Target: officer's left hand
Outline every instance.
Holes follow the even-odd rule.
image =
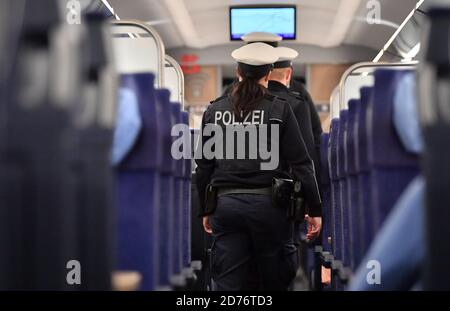
[[[203,219],[203,225],[204,229],[208,234],[212,234],[212,228],[209,223],[209,216],[204,216]]]
[[[320,233],[322,222],[322,218],[320,217],[310,217],[307,215],[304,217],[308,224],[307,240],[312,240],[316,238],[317,238]]]

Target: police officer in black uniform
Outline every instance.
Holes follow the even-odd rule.
[[[307,148],[308,152],[314,163],[315,172],[317,181],[320,181],[320,148],[320,136],[322,132],[319,119],[313,103],[311,108],[305,95],[291,90],[288,87],[293,79],[292,78],[293,71],[292,66],[292,60],[298,56],[298,52],[293,49],[286,47],[276,47],[279,54],[279,60],[274,64],[274,68],[270,76],[270,80],[268,86],[270,93],[286,100],[291,107],[297,120],[301,134]],[[317,129],[317,120],[318,122],[319,129]]]
[[[252,43],[233,51],[232,56],[238,63],[239,82],[230,94],[216,99],[204,113],[202,123],[202,146],[211,145],[209,140],[214,139],[215,151],[219,150],[220,135],[207,130],[208,126],[217,127],[225,131],[236,126],[255,126],[258,130],[258,140],[245,139],[245,157],[228,157],[227,150],[230,146],[230,141],[225,142],[222,156],[205,156],[205,147],[202,151],[203,157],[196,160],[197,166],[196,173],[199,198],[207,198],[202,203],[205,213],[203,220],[205,231],[213,235],[214,239],[211,252],[212,268],[211,274],[218,290],[245,290],[248,281],[249,263],[252,257],[256,262],[260,283],[258,289],[267,290],[285,290],[295,275],[297,266],[287,259],[285,252],[288,246],[295,248],[292,239],[292,226],[286,216],[286,209],[274,206],[271,195],[274,178],[290,178],[282,169],[285,162],[289,166],[295,179],[301,181],[304,197],[308,204],[309,223],[312,229],[310,233],[317,236],[321,226],[321,201],[314,173],[313,163],[307,151],[291,108],[286,101],[268,94],[266,87],[273,64],[278,58],[278,51],[265,43]],[[275,167],[262,168],[266,160],[259,152],[256,158],[252,157],[250,150],[257,142],[261,143],[262,138],[271,151],[279,149],[279,153],[270,155],[278,157],[279,161]],[[239,148],[239,144],[232,143],[235,149]],[[229,136],[223,134],[227,141]]]
[[[296,58],[298,54],[295,50],[285,47],[278,47],[283,37],[278,35],[266,32],[251,32],[240,38],[247,44],[258,42],[267,44],[277,48],[281,53],[280,58],[275,65],[275,74],[278,70],[290,73],[288,82],[286,83],[272,77],[268,87],[272,93],[289,101],[296,117],[308,151],[314,163],[318,183],[320,186],[320,174],[321,170],[320,163],[320,150],[322,129],[321,122],[313,101],[310,95],[302,83],[292,78],[292,60]],[[234,82],[226,87],[223,94],[225,95],[230,93],[238,82],[237,78]],[[280,82],[284,86],[277,83],[272,81]]]

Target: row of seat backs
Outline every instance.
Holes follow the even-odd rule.
[[[142,120],[142,128],[138,131],[129,131],[130,135],[135,135],[134,144],[128,144],[129,148],[117,165],[118,183],[119,225],[118,266],[119,270],[138,270],[143,278],[141,289],[152,290],[163,287],[168,288],[173,277],[179,275],[190,263],[190,191],[191,163],[189,158],[175,160],[172,154],[172,144],[176,138],[172,136],[172,128],[177,124],[188,126],[188,113],[181,110],[180,103],[170,103],[170,91],[163,89],[157,91],[154,87],[154,75],[150,73],[137,73],[121,75],[121,87],[135,95],[136,100],[130,100],[130,97],[124,97],[125,102],[121,104],[130,106],[137,103],[139,107],[139,116]],[[183,147],[190,149],[190,133],[182,137],[185,143]],[[139,222],[142,231],[132,227]],[[135,197],[132,202],[126,200],[131,195]],[[147,261],[138,260],[134,257],[147,258]],[[120,178],[128,175],[127,179]]]
[[[450,211],[447,204],[450,200],[450,151],[448,138],[450,134],[449,101],[448,91],[450,87],[449,82],[450,64],[449,60],[450,48],[449,36],[450,26],[450,10],[443,5],[442,9],[437,7],[427,12],[427,16],[430,20],[430,26],[427,30],[427,41],[423,42],[421,47],[425,50],[421,69],[419,73],[420,83],[419,90],[424,141],[423,165],[426,184],[425,191],[425,209],[424,213],[426,234],[426,259],[424,263],[424,290],[449,290],[450,269],[449,264],[450,244],[445,241],[445,237],[450,235],[449,229]]]
[[[2,110],[0,159],[1,223],[2,237],[0,247],[0,289],[110,289],[110,279],[112,268],[112,177],[109,162],[114,114],[114,101],[108,101],[108,94],[114,94],[114,88],[108,84],[110,59],[102,29],[104,25],[103,19],[95,15],[86,16],[82,26],[91,36],[83,36],[76,42],[67,39],[69,29],[62,26],[66,23],[59,14],[57,1],[45,0],[37,2],[28,0],[17,5],[10,2],[10,20],[22,26],[7,35],[13,47],[5,52],[11,62],[1,90],[0,105]],[[68,269],[76,267],[74,260],[81,264],[83,274],[81,285],[68,277]],[[69,70],[64,65],[79,64],[80,70]]]
[[[70,85],[76,95],[86,95],[71,115],[67,110],[50,107],[65,104],[48,97],[21,98],[17,96],[25,86],[16,82],[23,81],[23,76],[38,77],[29,73],[43,68],[26,67],[36,61],[45,61],[44,55],[53,55],[54,44],[51,29],[59,27],[55,3],[38,4],[52,9],[45,12],[36,7],[37,2],[26,1],[24,19],[16,60],[16,70],[5,85],[17,85],[4,94],[4,112],[16,122],[5,125],[9,127],[3,140],[2,155],[6,160],[3,178],[5,191],[22,196],[20,188],[25,178],[32,181],[27,183],[35,195],[43,198],[30,206],[15,199],[14,195],[6,197],[5,206],[11,206],[11,213],[6,210],[3,219],[8,221],[2,228],[12,239],[3,244],[3,254],[8,254],[9,258],[2,257],[0,264],[4,273],[0,283],[2,288],[65,289],[109,289],[112,267],[113,207],[112,196],[112,178],[108,163],[112,139],[112,128],[111,113],[106,121],[104,110],[115,111],[103,106],[112,104],[103,102],[116,92],[111,88],[102,88],[105,68],[110,63],[104,43],[108,39],[103,37],[103,19],[97,15],[88,16],[84,24],[89,28],[87,39],[81,44],[82,50],[77,61],[69,57],[66,61],[81,65],[84,82],[80,83],[80,91],[76,91],[78,85]],[[158,156],[162,151],[158,143],[159,135],[155,135],[155,140],[144,140],[144,144],[138,143],[132,146],[145,151],[130,152],[118,167],[140,169],[158,166],[160,171],[189,179],[191,170],[189,161],[172,161],[171,157]],[[60,175],[67,164],[54,153],[60,147],[61,131],[64,127],[65,140],[74,144],[68,152],[81,170],[74,179],[67,175],[60,181]],[[83,264],[83,286],[66,285],[65,273],[66,263],[70,258],[79,259]],[[28,164],[32,169],[48,167],[51,162],[55,170],[35,171],[36,179],[30,179],[28,173],[16,168],[9,154],[33,159]],[[143,118],[145,135],[161,132],[168,133],[165,138],[166,155],[170,155],[170,129],[171,123],[161,122],[161,127],[167,126],[165,132],[148,118]],[[181,113],[179,105],[169,104],[168,114],[187,124],[187,113]],[[141,114],[147,116],[156,116],[155,106],[139,106]],[[141,77],[141,79],[130,78],[130,84],[153,86],[152,82],[145,84],[153,77]],[[169,94],[167,90],[157,91],[157,98],[162,102],[168,103]],[[33,181],[44,185],[58,185],[60,188],[35,187]],[[34,237],[33,242],[16,243],[26,236]],[[44,246],[41,251],[33,252],[32,243]],[[25,106],[34,102],[43,109],[30,109]],[[62,231],[61,240],[54,241],[54,232]],[[37,204],[43,204],[48,208],[37,211]],[[23,223],[24,214],[29,215],[32,220]],[[62,216],[60,209],[63,205],[67,217]],[[22,140],[10,140],[11,136],[25,138]],[[127,78],[123,76],[123,82],[127,87]],[[150,93],[138,95],[149,96],[154,90],[150,89]],[[146,136],[140,131],[139,137]],[[156,144],[148,147],[148,142]],[[62,200],[65,204],[55,204]],[[45,250],[46,256],[39,253]],[[48,91],[37,95],[52,93]],[[52,202],[44,203],[49,198]]]
[[[340,193],[323,200],[329,205],[324,208],[329,223],[325,223],[324,230],[332,233],[334,225],[334,233],[339,236],[334,237],[335,249],[340,256],[344,247],[343,243],[351,243],[352,253],[358,252],[357,262],[361,257],[361,248],[366,249],[373,236],[394,204],[396,200],[407,184],[418,173],[418,160],[417,155],[408,152],[400,140],[393,123],[393,106],[394,96],[398,82],[405,75],[411,74],[411,71],[399,70],[380,69],[374,73],[375,79],[374,87],[363,87],[360,91],[360,100],[353,99],[348,102],[349,109],[340,112],[340,118],[332,120],[330,134],[322,136],[322,145],[328,144],[328,148],[322,151],[322,161],[325,173],[334,186],[334,190]],[[335,184],[340,180],[344,180],[340,187],[345,187],[344,192]],[[367,174],[370,178],[360,178],[363,182],[357,182],[357,177]],[[366,227],[373,227],[374,232],[368,232]],[[344,226],[352,226],[347,234]],[[341,219],[333,219],[333,216]],[[345,236],[340,236],[345,232]],[[328,243],[327,238],[324,243]]]
[[[172,156],[172,144],[175,138],[172,134],[172,129],[175,124],[182,124],[188,126],[188,113],[181,110],[181,105],[178,103],[170,103],[170,92],[166,89],[162,89],[158,90],[154,88],[154,75],[150,73],[138,73],[134,74],[121,74],[121,88],[132,92],[136,98],[139,108],[139,113],[142,120],[142,127],[139,131],[133,132],[135,144],[130,144],[128,149],[118,165],[119,169],[123,168],[130,169],[155,169],[165,174],[173,174],[178,177],[183,177],[190,178],[191,172],[190,165],[188,159],[178,160],[174,160]],[[185,139],[184,146],[190,149],[190,134],[183,137]]]

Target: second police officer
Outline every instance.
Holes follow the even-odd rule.
[[[273,65],[279,58],[279,52],[273,47],[263,43],[251,43],[233,51],[232,56],[238,63],[239,83],[235,84],[230,94],[221,97],[212,102],[203,115],[202,123],[201,146],[210,145],[213,138],[215,151],[220,150],[223,146],[222,154],[216,152],[213,157],[204,154],[205,149],[201,149],[203,157],[196,160],[197,165],[196,174],[198,191],[205,214],[203,220],[205,230],[213,236],[213,244],[211,248],[212,276],[218,290],[245,290],[251,271],[250,263],[256,263],[259,283],[257,289],[268,290],[286,290],[295,275],[297,267],[286,259],[285,251],[286,245],[292,244],[292,227],[287,215],[285,204],[276,204],[273,185],[291,178],[282,168],[287,163],[295,180],[300,181],[304,198],[308,205],[310,236],[314,237],[320,232],[321,222],[321,200],[314,173],[314,166],[300,133],[296,119],[288,102],[268,93],[267,86]],[[243,134],[247,139],[230,143],[226,134],[216,136],[210,126],[221,128],[225,134],[230,128],[237,127],[254,126],[258,131],[258,139],[250,140],[249,135]],[[262,157],[259,152],[255,158],[250,150],[263,140],[271,151],[280,150],[275,156],[280,160],[275,167],[268,168],[262,165],[267,159]],[[235,148],[244,147],[245,156],[231,157],[226,152],[229,147],[234,148],[231,153],[235,155]],[[225,142],[219,147],[220,137],[226,137]],[[238,145],[243,142],[245,146]]]
[[[278,61],[274,63],[274,68],[270,76],[268,87],[269,92],[287,101],[293,111],[299,127],[301,135],[305,143],[308,153],[313,161],[316,178],[320,186],[320,164],[319,155],[321,129],[320,121],[314,106],[310,107],[303,94],[290,90],[289,86],[292,80],[293,70],[292,60],[298,56],[298,52],[293,49],[286,47],[276,47],[279,57]],[[311,240],[314,234],[308,234],[307,239]],[[299,233],[296,233],[294,237],[299,238]],[[313,127],[318,123],[319,129]],[[297,225],[295,228],[300,229]],[[318,136],[314,134],[318,132]]]

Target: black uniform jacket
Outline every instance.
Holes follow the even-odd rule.
[[[321,167],[320,166],[320,156],[321,136],[322,132],[323,132],[319,115],[316,109],[313,101],[310,95],[306,89],[301,82],[292,79],[289,90],[295,95],[299,95],[303,100],[306,105],[305,117],[307,123],[309,119],[309,122],[311,126],[314,143],[314,148],[315,152],[310,152],[310,155],[314,162],[317,174],[320,176]],[[308,114],[310,118],[306,117]]]
[[[320,172],[320,159],[319,155],[320,149],[320,141],[321,129],[318,138],[318,145],[313,131],[318,131],[314,127],[313,129],[311,108],[304,97],[299,93],[290,91],[286,86],[279,82],[271,80],[268,85],[268,88],[271,94],[284,99],[288,102],[294,114],[299,126],[300,131],[308,152],[314,163],[316,178],[319,182]],[[316,116],[315,107],[312,107]],[[320,125],[320,119],[319,121],[319,127]]]
[[[305,199],[308,204],[310,216],[321,216],[321,200],[312,162],[300,133],[296,119],[287,101],[268,94],[260,100],[257,107],[251,114],[240,119],[236,119],[233,112],[232,99],[228,94],[213,101],[204,113],[202,123],[201,143],[197,148],[203,148],[211,138],[211,134],[205,135],[204,129],[208,125],[220,126],[223,130],[223,137],[226,142],[225,131],[237,125],[244,125],[252,124],[260,130],[263,124],[269,128],[273,125],[279,126],[279,134],[274,140],[279,143],[278,164],[276,168],[269,170],[261,169],[261,163],[266,163],[270,160],[262,158],[259,152],[256,158],[249,157],[249,144],[260,144],[260,137],[264,132],[259,132],[258,139],[250,139],[250,135],[245,135],[245,158],[225,158],[226,151],[225,143],[223,147],[223,159],[217,158],[208,158],[203,155],[201,159],[197,159],[196,180],[200,199],[203,209],[206,187],[210,184],[216,187],[259,188],[271,186],[273,177],[289,177],[283,168],[286,163],[291,168],[294,179],[302,182]],[[266,136],[268,148],[261,148],[270,151],[273,143],[270,129]],[[201,155],[205,149],[195,151]],[[238,146],[234,144],[235,153]]]

